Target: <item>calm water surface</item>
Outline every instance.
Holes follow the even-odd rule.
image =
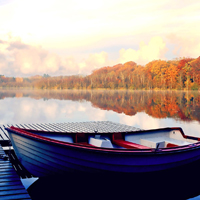
[[[200,92],[172,92],[168,91],[164,92],[157,91],[153,92],[149,91],[107,91],[103,90],[95,91],[82,91],[68,90],[64,91],[44,90],[2,90],[0,92],[0,124],[48,123],[73,122],[96,121],[107,121],[107,120],[137,127],[142,129],[146,129],[166,127],[182,127],[185,133],[189,135],[200,136]],[[195,199],[200,199],[198,195],[200,194],[200,184],[195,186],[195,191],[191,191],[191,196]],[[194,181],[194,176],[191,176],[189,170],[182,175],[185,176],[190,177],[190,181]],[[159,182],[163,182],[159,178]],[[193,190],[191,187],[189,190]]]

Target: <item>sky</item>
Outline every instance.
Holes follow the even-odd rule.
[[[134,0],[103,0],[99,1],[89,0],[45,0],[41,1],[37,0],[0,0],[0,74],[7,76],[20,76],[24,77],[47,74],[51,76],[68,75],[86,75],[92,73],[92,71],[101,67],[110,66],[131,61],[144,65],[153,60],[160,59],[168,60],[183,57],[189,57],[196,58],[200,56],[200,0],[192,0],[188,1],[184,0],[142,0],[138,1]]]

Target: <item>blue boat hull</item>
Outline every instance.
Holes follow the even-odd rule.
[[[177,148],[165,151],[147,150],[142,151],[117,149],[95,148],[90,148],[82,146],[55,143],[51,141],[44,141],[41,139],[27,136],[8,130],[10,138],[16,154],[23,166],[31,173],[35,176],[40,177],[62,174],[75,171],[84,172],[119,173],[136,173],[153,172],[170,169],[192,163],[200,159],[200,144],[185,148]]]

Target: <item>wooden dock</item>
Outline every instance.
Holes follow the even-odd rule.
[[[21,164],[17,158],[13,149],[10,141],[9,136],[5,128],[12,126],[28,129],[47,131],[56,132],[86,132],[84,133],[91,132],[124,132],[140,130],[134,127],[112,122],[108,121],[93,121],[91,122],[77,122],[59,123],[27,124],[12,124],[0,125],[0,199],[31,199],[29,195],[22,184],[19,178],[29,178],[33,177]],[[6,156],[8,156],[9,160],[6,160]]]
[[[5,158],[8,158],[0,144],[0,199],[2,200],[21,199],[31,199],[29,195],[26,190],[22,184],[22,183],[19,176],[13,167],[10,161]]]
[[[9,140],[9,137],[7,132],[4,128],[8,127],[13,126],[21,128],[37,130],[49,131],[56,132],[72,132],[70,133],[77,132],[92,132],[96,131],[101,132],[122,132],[131,131],[140,130],[140,129],[130,126],[112,122],[108,121],[92,121],[90,122],[78,122],[58,123],[53,123],[33,124],[13,124],[1,125],[0,128],[0,137],[1,135],[0,141],[3,140]]]

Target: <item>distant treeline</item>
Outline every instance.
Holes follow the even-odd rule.
[[[131,89],[135,90],[138,89],[155,90],[160,89],[164,90],[168,89],[189,90],[196,90],[200,89],[200,57],[196,58],[183,58],[172,60],[165,61],[163,60],[155,60],[149,63],[144,66],[138,65],[134,62],[131,61],[124,64],[120,64],[110,67],[104,67],[94,71],[91,75],[85,76],[76,75],[72,76],[64,76],[50,77],[47,73],[42,76],[35,76],[27,78],[18,77],[14,78],[6,77],[4,75],[0,75],[0,87],[27,87],[45,89],[96,89],[100,88],[111,89]]]

